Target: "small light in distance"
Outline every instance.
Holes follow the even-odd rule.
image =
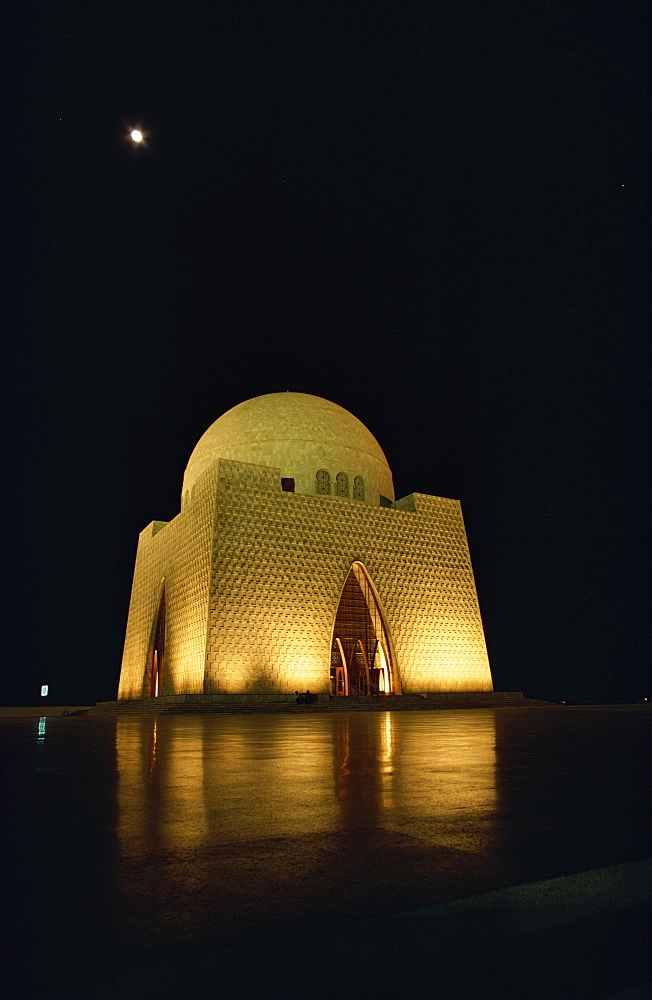
[[[48,694],[48,685],[42,685],[41,688],[41,696],[45,698]]]
[[[143,136],[141,131],[137,129],[133,129],[130,134],[131,139],[136,143],[139,143],[143,141]]]

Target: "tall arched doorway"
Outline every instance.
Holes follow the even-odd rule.
[[[396,693],[396,673],[387,629],[373,587],[366,571],[361,563],[354,562],[344,584],[336,615],[331,646],[331,694],[339,696],[373,696]]]
[[[166,618],[165,581],[161,585],[161,589],[157,614],[153,630],[153,641],[151,655],[150,690],[150,697],[157,697],[162,694],[165,656]]]

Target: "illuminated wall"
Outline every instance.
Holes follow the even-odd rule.
[[[167,619],[163,693],[202,693],[204,681],[204,661],[210,582],[216,483],[215,477],[209,474],[198,479],[193,500],[169,523],[154,521],[139,535],[138,546],[118,696],[121,700],[149,696],[153,635],[162,580],[165,580],[166,609]]]
[[[119,698],[136,698],[148,691],[148,658],[161,583],[165,579],[167,613],[166,658],[162,693],[249,694],[292,693],[296,690],[330,691],[330,655],[333,625],[342,587],[354,561],[362,562],[377,592],[394,647],[400,690],[405,694],[445,691],[491,691],[492,685],[481,619],[459,501],[413,493],[389,508],[341,498],[303,495],[281,491],[281,470],[220,459],[199,475],[194,493],[178,516],[166,526],[156,522],[140,535],[119,693]]]

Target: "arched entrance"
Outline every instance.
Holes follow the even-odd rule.
[[[165,581],[161,585],[161,590],[157,614],[153,630],[153,640],[151,656],[150,689],[149,693],[150,697],[157,697],[162,694],[165,656],[166,618]]]
[[[338,696],[373,696],[396,693],[395,673],[388,633],[375,592],[366,571],[361,563],[354,562],[344,584],[337,611],[331,646],[331,694]]]

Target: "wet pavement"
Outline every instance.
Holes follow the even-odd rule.
[[[284,960],[292,964],[292,942],[301,934],[316,934],[309,947],[323,972],[334,946],[333,927],[349,942],[357,927],[443,901],[642,859],[649,854],[649,808],[650,712],[634,709],[504,709],[297,716],[231,715],[1,719],[5,849],[3,853],[6,936],[10,952],[9,995],[148,995],[141,969],[174,955],[177,966],[195,956],[255,948],[270,961],[274,939],[286,942]],[[141,979],[131,994],[126,983],[106,985],[116,966]]]

